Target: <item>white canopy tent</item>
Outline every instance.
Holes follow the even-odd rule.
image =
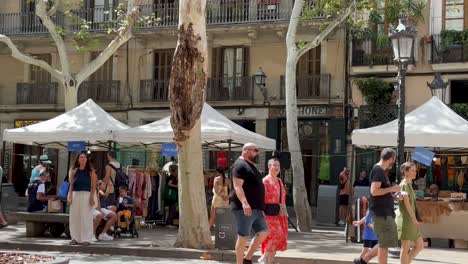
[[[72,141],[107,142],[113,140],[113,134],[115,131],[122,130],[129,128],[128,126],[117,120],[96,104],[93,100],[90,99],[73,109],[52,119],[24,127],[4,130],[3,135],[3,140],[9,142],[31,145],[35,144],[40,145],[52,144],[64,147],[66,147],[66,142]]]
[[[444,103],[434,96],[427,102],[405,116],[405,147],[446,148],[468,148],[468,122],[457,114]],[[363,129],[354,130],[352,134],[352,144],[362,148],[384,146],[397,146],[398,126],[398,120],[395,120],[379,126]]]
[[[276,144],[275,140],[263,136],[250,131],[240,126],[227,118],[205,103],[203,109],[201,116],[201,134],[202,140],[205,144],[212,145],[221,148],[227,148],[228,142],[238,145],[251,142],[256,144],[259,148],[272,150],[276,149]],[[170,116],[149,124],[144,125],[115,132],[114,141],[125,143],[141,143],[145,144],[156,143],[164,143],[173,142],[174,134],[170,122]]]

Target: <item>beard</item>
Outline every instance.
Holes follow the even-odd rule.
[[[254,155],[256,156],[252,156],[250,159],[251,162],[256,163],[257,163],[258,159],[258,156],[260,155]]]

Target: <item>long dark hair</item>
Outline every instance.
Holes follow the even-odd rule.
[[[226,178],[225,174],[225,170],[224,167],[220,166],[219,165],[216,169],[216,171],[220,174],[221,174],[223,181],[223,186],[224,186]]]
[[[85,153],[86,152],[81,152],[77,157],[75,161],[74,168],[75,169],[79,168],[80,167],[79,160],[80,156],[83,155],[87,158],[85,168],[86,171],[90,172],[94,170],[94,168],[90,160],[90,156]]]

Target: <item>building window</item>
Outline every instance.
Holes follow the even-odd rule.
[[[169,81],[170,77],[172,62],[173,57],[175,50],[173,49],[170,49],[166,50],[155,50],[154,53],[154,79],[157,80],[165,80]]]
[[[320,75],[320,66],[321,50],[320,46],[317,47],[308,51],[307,53],[300,57],[297,67],[297,75],[300,76]]]
[[[444,29],[447,30],[455,30],[460,31],[464,29],[465,27],[465,22],[464,18],[466,3],[464,2],[468,0],[445,0],[444,8],[443,12],[444,20]]]
[[[45,70],[40,67],[34,65],[30,65],[30,70],[31,74],[30,81],[34,83],[50,83],[51,79],[51,74]],[[50,65],[51,63],[51,55],[49,54],[36,54],[31,57],[44,61]]]
[[[113,80],[113,56],[111,56],[99,69],[90,76],[89,80],[94,81],[104,81]],[[91,59],[93,60],[97,58],[101,52],[93,52],[91,55]]]
[[[450,81],[450,98],[451,104],[459,103],[464,104],[468,103],[468,80],[454,80]]]

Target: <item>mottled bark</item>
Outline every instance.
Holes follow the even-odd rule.
[[[205,196],[201,141],[201,129],[200,118],[204,101],[204,94],[207,78],[207,56],[206,27],[205,14],[206,0],[197,1],[181,0],[179,4],[179,31],[178,42],[173,60],[169,85],[169,94],[171,113],[171,123],[174,133],[174,140],[177,144],[178,148],[179,174],[179,230],[175,246],[190,248],[213,248],[209,227]]]

